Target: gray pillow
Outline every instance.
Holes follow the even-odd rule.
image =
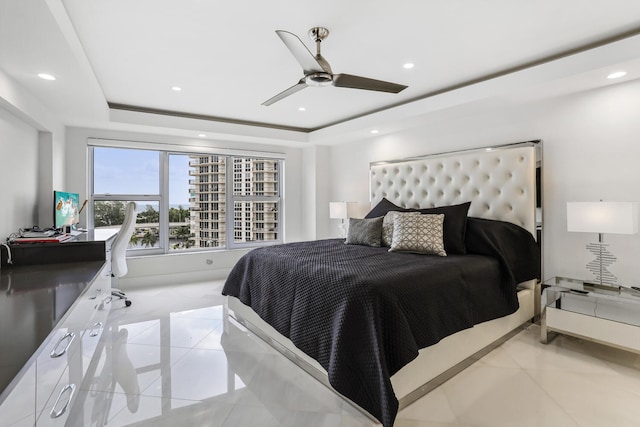
[[[361,219],[349,218],[349,224],[348,231],[345,243],[347,244],[360,245],[379,247],[381,246],[381,241],[383,217],[377,217],[379,218],[365,219]]]

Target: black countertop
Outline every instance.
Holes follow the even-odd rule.
[[[0,268],[0,347],[0,393],[2,392],[38,348],[78,297],[98,273],[104,264],[104,260],[98,261],[70,262],[54,264],[14,266]]]
[[[105,260],[106,242],[114,238],[120,228],[108,228],[91,230],[81,233],[64,242],[42,243],[10,243],[12,265],[8,265],[9,255],[5,246],[0,246],[0,267],[7,268],[28,265],[54,264],[62,263],[101,260]]]

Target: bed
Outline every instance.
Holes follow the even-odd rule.
[[[542,146],[536,141],[505,146],[371,164],[370,177],[372,209],[364,220],[350,224],[355,230],[362,225],[380,234],[380,244],[349,244],[362,238],[350,230],[347,238],[292,243],[256,249],[245,255],[233,268],[223,288],[230,315],[354,405],[386,426],[392,426],[398,410],[420,397],[504,339],[536,315],[537,285],[540,274],[540,252],[536,241],[536,169]],[[431,254],[415,253],[415,248],[402,246],[405,236],[416,228],[433,227],[433,234],[428,234]]]

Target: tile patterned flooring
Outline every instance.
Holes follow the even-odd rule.
[[[80,391],[79,399],[91,399],[95,406],[92,416],[111,426],[214,426],[237,427],[254,426],[365,427],[378,426],[252,334],[233,327],[224,333],[224,298],[220,294],[222,281],[131,290],[127,292],[134,305],[128,308],[114,306],[101,341],[107,351],[96,372],[96,380]],[[561,335],[547,345],[539,344],[539,326],[532,325],[461,373],[399,413],[395,426],[399,427],[602,426],[640,426],[640,357]]]

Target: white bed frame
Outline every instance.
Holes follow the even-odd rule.
[[[371,202],[373,207],[384,197],[399,206],[421,208],[457,204],[471,201],[469,216],[507,221],[523,227],[536,237],[536,168],[541,158],[541,141],[531,141],[522,143],[433,155],[396,161],[372,163],[370,168]],[[520,331],[520,327],[539,315],[539,282],[532,280],[519,285],[518,297],[520,309],[509,316],[482,323],[445,338],[435,345],[419,350],[419,356],[391,377],[391,381],[401,409],[435,388]],[[227,308],[231,316],[331,389],[326,372],[319,363],[302,352],[287,338],[281,335],[235,297],[228,297]],[[346,398],[349,402],[372,419],[371,415]]]

